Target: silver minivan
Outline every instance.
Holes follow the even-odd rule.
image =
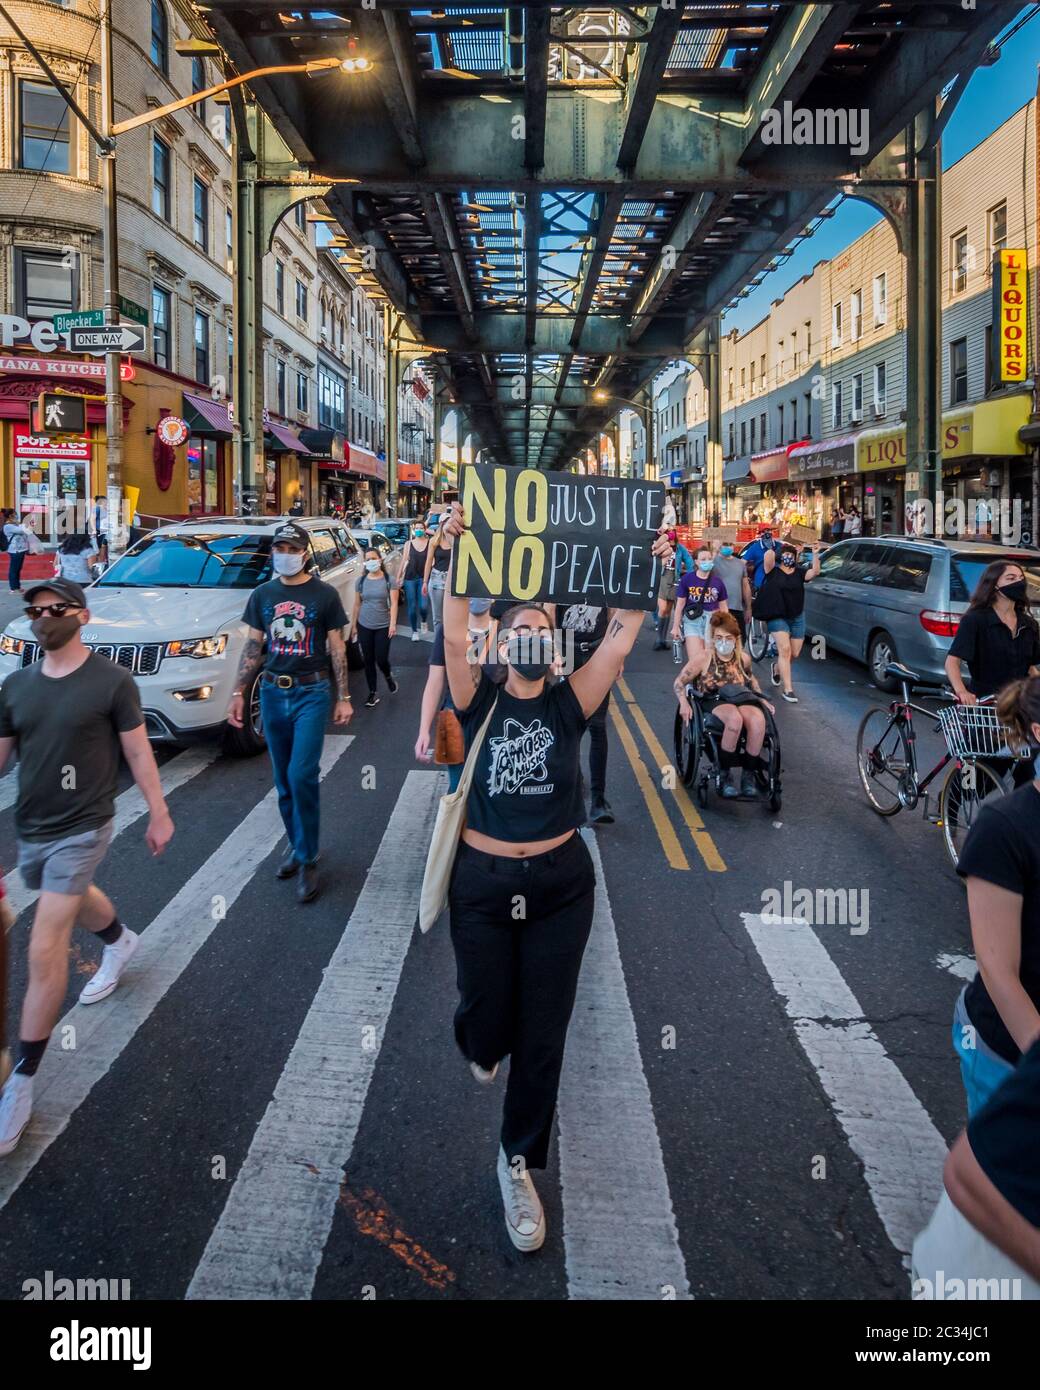
[[[959,621],[985,568],[997,558],[1021,566],[1026,576],[1030,606],[1040,609],[1040,550],[1005,547],[994,541],[942,540],[895,536],[873,538],[856,538],[838,542],[822,557],[819,577],[806,588],[805,613],[807,632],[823,636],[829,648],[865,663],[875,684],[884,691],[895,691],[899,685],[884,673],[888,664],[897,660],[917,672],[924,684],[946,684],[944,664]]]

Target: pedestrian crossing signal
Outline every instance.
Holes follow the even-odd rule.
[[[38,397],[32,408],[31,430],[34,435],[83,435],[86,430],[86,402],[84,397],[66,394],[42,392]]]

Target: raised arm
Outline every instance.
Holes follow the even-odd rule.
[[[459,548],[453,545],[444,594],[442,616],[446,674],[453,703],[460,713],[468,708],[481,681],[482,666],[471,659],[468,632],[469,603],[467,598],[454,596],[452,592],[454,566]],[[465,516],[460,502],[453,502],[438,532],[438,536],[428,547],[427,575],[432,564],[431,556],[443,530],[445,537],[457,537],[465,531]]]
[[[805,582],[810,582],[820,574],[820,568],[819,541],[812,544],[812,564],[805,576]]]
[[[765,551],[763,558],[763,569],[765,574],[771,573],[777,562],[776,550],[771,547]]]

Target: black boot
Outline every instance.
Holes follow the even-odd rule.
[[[667,648],[667,640],[668,617],[659,617],[657,621],[657,637],[652,650],[663,650]]]
[[[297,889],[297,898],[300,903],[306,903],[311,901],[317,896],[319,889],[316,866],[311,864],[300,865],[300,879]]]
[[[590,804],[590,814],[589,819],[592,824],[606,824],[614,822],[615,816],[609,803],[601,793],[593,793]]]
[[[299,867],[299,863],[295,858],[294,848],[290,845],[287,849],[285,854],[276,871],[276,877],[279,879],[287,879],[293,877],[298,871]]]

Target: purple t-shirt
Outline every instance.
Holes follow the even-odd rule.
[[[721,603],[728,601],[727,589],[722,580],[712,574],[702,579],[695,571],[683,576],[677,586],[676,597],[684,603],[684,614],[693,617],[699,607],[708,614],[718,609]]]

